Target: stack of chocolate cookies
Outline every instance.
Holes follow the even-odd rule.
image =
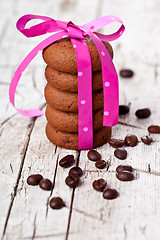
[[[45,71],[45,75],[47,82],[45,89],[45,96],[47,103],[46,112],[45,114],[48,122],[46,128],[46,134],[49,140],[53,143],[59,146],[69,149],[78,149],[78,86],[77,65],[77,61],[75,51],[73,46],[69,38],[64,38],[55,42],[47,47],[43,51],[43,58],[47,65]],[[101,61],[96,47],[93,42],[90,38],[84,38],[90,52],[92,65],[92,87],[93,91],[92,95],[93,109],[93,139],[94,147],[96,147],[106,143],[111,134],[111,127],[103,127],[103,86],[101,66]],[[104,42],[105,45],[111,57],[113,58],[113,51],[111,46],[108,42]]]

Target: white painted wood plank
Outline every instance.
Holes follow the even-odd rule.
[[[120,78],[120,104],[125,104],[130,105],[130,112],[128,115],[119,117],[119,121],[120,121],[134,125],[144,129],[147,130],[147,127],[152,124],[159,124],[160,113],[158,104],[157,104],[160,98],[160,92],[159,94],[160,84],[158,80],[157,82],[158,77],[158,73],[159,69],[157,69],[157,75],[155,78],[154,67],[145,65],[141,62],[139,61],[138,60],[136,64],[133,58],[133,60],[129,62],[132,63],[133,69],[135,69],[135,77],[132,79],[124,79]],[[138,119],[135,115],[136,110],[140,108],[146,108],[146,107],[151,109],[152,114],[149,118],[145,119]],[[119,69],[120,69],[126,66],[127,65],[122,62],[122,63],[118,65]]]
[[[98,239],[103,240],[107,238],[114,240],[123,239],[131,240],[136,239],[146,240],[147,239],[159,239],[159,219],[160,221],[159,212],[159,193],[158,188],[160,180],[159,176],[152,175],[140,172],[137,173],[137,180],[130,182],[121,182],[117,180],[114,173],[109,173],[104,171],[102,174],[98,173],[86,172],[84,178],[84,182],[81,187],[76,189],[71,222],[71,231],[77,232],[76,237],[77,240],[82,239],[86,240],[91,239],[95,240]],[[92,182],[97,179],[102,177],[107,180],[109,186],[114,187],[119,191],[120,195],[116,200],[107,200],[103,199],[102,194],[92,189]],[[75,237],[70,234],[69,240],[75,239]]]
[[[20,81],[17,88],[15,98],[16,107],[24,109],[30,109],[42,106],[45,102],[44,95],[44,88],[46,84],[46,82],[44,78],[44,68],[38,67],[34,67],[27,69],[26,72]],[[1,97],[0,106],[0,123],[2,123],[9,117],[16,113],[16,111],[9,101],[9,86],[11,79],[13,75],[13,68],[7,67],[3,67],[1,68],[0,69],[1,77],[0,82],[1,94],[0,99]]]
[[[0,29],[0,45],[1,43],[5,37],[6,32],[8,28],[10,22],[13,14],[13,11],[14,13],[17,6],[17,0],[16,2],[13,0],[9,0],[5,1],[2,1],[1,4],[1,11],[0,9],[1,14]]]
[[[26,148],[26,145],[28,141],[28,135],[30,134],[31,128],[31,120],[28,118],[22,117],[17,114],[3,125],[1,129],[0,140],[1,143],[0,148],[0,157],[1,161],[0,172],[0,177],[1,181],[0,190],[1,194],[0,195],[1,200],[0,211],[1,217],[0,226],[1,224],[0,230],[0,234],[2,234],[10,203],[12,200],[14,193],[14,188],[15,188],[18,177],[19,170],[23,159]]]
[[[125,49],[121,48],[122,55],[120,61],[125,55],[125,58],[131,59],[135,56],[135,61],[139,61],[137,60],[140,59],[145,63],[152,64],[158,64],[159,59],[160,55],[160,51],[158,50],[159,40],[159,32],[160,32],[158,24],[160,20],[159,12],[160,10],[160,5],[158,4],[158,0],[153,0],[141,1],[139,2],[138,0],[130,2],[131,1],[122,0],[120,4],[118,0],[113,0],[111,5],[108,1],[103,1],[102,15],[114,15],[119,17],[123,20],[126,27],[126,30],[123,36],[118,40],[116,45],[121,43]],[[128,65],[130,63],[127,61]]]

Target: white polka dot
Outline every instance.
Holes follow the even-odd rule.
[[[103,51],[101,52],[102,56],[105,56],[105,53]]]
[[[94,26],[91,26],[90,28],[91,30],[94,29]]]
[[[87,132],[89,130],[87,129],[89,128],[85,127],[84,126],[83,131]]]
[[[83,72],[78,72],[78,76],[82,76],[83,74]]]
[[[78,46],[74,45],[72,46],[75,48]]]
[[[108,116],[109,114],[108,110],[107,112],[106,110],[104,113],[105,116]]]
[[[105,87],[109,87],[110,85],[110,83],[109,82],[105,82]]]
[[[86,102],[87,101],[83,100],[82,99],[81,104],[85,104]]]

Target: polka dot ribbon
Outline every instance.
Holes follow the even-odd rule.
[[[121,36],[125,29],[122,21],[118,17],[112,16],[105,16],[94,20],[81,26],[78,26],[71,22],[66,22],[53,19],[49,17],[34,15],[23,15],[17,22],[17,29],[27,37],[33,37],[49,33],[55,33],[50,36],[37,45],[25,58],[18,67],[13,77],[10,85],[9,94],[10,101],[19,113],[29,117],[41,116],[44,113],[39,109],[22,110],[15,107],[15,91],[22,74],[34,57],[47,46],[60,39],[66,37],[70,37],[72,43],[76,53],[77,61],[78,87],[78,143],[79,149],[88,149],[93,147],[93,131],[92,108],[92,70],[90,54],[87,45],[85,44],[84,37],[88,36],[92,39],[96,46],[100,56],[102,67],[103,85],[104,101],[104,105],[103,126],[113,126],[117,124],[118,120],[119,99],[118,92],[118,77],[112,60],[107,50],[102,41],[113,41]],[[113,22],[117,22],[121,24],[120,28],[115,33],[108,35],[101,34],[95,31]],[[30,21],[36,19],[42,20],[42,22],[29,28],[25,28],[26,24]]]

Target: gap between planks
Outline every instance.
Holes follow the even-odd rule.
[[[55,185],[57,170],[58,166],[59,154],[58,155],[56,161],[56,165],[53,179],[51,192],[48,198],[46,206],[46,217],[47,219],[48,212],[49,200],[53,192],[53,190]],[[56,146],[54,154],[55,155],[57,150],[57,146]]]
[[[71,220],[72,213],[73,207],[74,196],[75,192],[75,188],[74,187],[72,193],[71,197],[70,210],[68,220],[67,230],[65,240],[68,240],[69,233]],[[80,155],[81,151],[78,151],[78,155],[76,165],[77,167],[79,164]]]
[[[17,191],[18,186],[22,171],[24,163],[28,148],[31,136],[31,134],[33,130],[35,124],[36,118],[36,117],[32,119],[31,120],[31,121],[28,126],[29,130],[28,135],[26,142],[24,146],[22,158],[18,174],[16,183],[14,189],[11,199],[11,200],[8,211],[6,219],[4,226],[3,232],[2,235],[2,240],[3,240],[7,227],[8,222],[11,212],[15,197],[16,197]]]
[[[28,125],[28,132],[27,139],[24,146],[20,166],[18,173],[18,174],[15,186],[14,185],[13,193],[11,193],[11,201],[8,210],[4,226],[1,239],[2,240],[4,239],[5,233],[7,228],[8,222],[11,212],[13,206],[14,200],[16,196],[19,183],[21,176],[21,172],[22,174],[23,167],[29,144],[31,137],[32,132],[36,121],[37,117],[33,117]],[[15,113],[4,122],[5,123],[17,114],[18,113]],[[40,107],[41,111],[46,105],[46,103]],[[36,221],[36,217],[35,215],[35,220],[33,221]],[[33,231],[33,235],[35,234]]]

